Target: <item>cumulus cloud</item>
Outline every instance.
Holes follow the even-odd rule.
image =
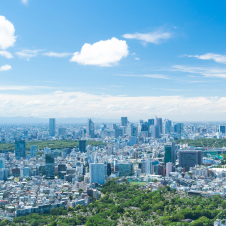
[[[13,68],[9,65],[4,65],[0,67],[0,72],[3,71],[11,70]]]
[[[23,116],[46,117],[74,117],[74,112],[76,112],[76,117],[89,117],[115,119],[120,119],[121,115],[127,115],[132,120],[137,120],[141,118],[148,118],[157,115],[164,118],[168,117],[174,120],[213,120],[214,117],[217,120],[222,120],[225,118],[226,108],[226,97],[194,97],[172,96],[144,96],[134,97],[122,96],[100,95],[96,95],[78,92],[55,92],[41,95],[0,94],[0,116]]]
[[[148,33],[140,33],[128,34],[124,34],[123,37],[127,39],[134,39],[142,41],[145,43],[151,43],[158,44],[164,40],[168,39],[172,37],[172,34],[167,32],[164,32],[160,30],[159,30]]]
[[[15,30],[14,25],[8,20],[3,16],[0,16],[0,48],[4,50],[8,48],[9,47],[13,46],[16,40],[16,37],[14,36]]]
[[[18,56],[18,57],[22,59],[23,58],[24,58],[28,61],[31,59],[29,58],[35,57],[37,56],[39,52],[44,51],[42,50],[30,50],[26,49],[28,50],[23,50],[19,52],[14,53]]]
[[[82,48],[80,52],[75,52],[73,56],[70,61],[85,65],[95,65],[105,67],[116,65],[122,58],[127,56],[129,52],[128,49],[128,45],[127,47],[126,41],[120,40],[114,37],[112,38],[104,41],[102,40],[93,44],[91,44],[85,43]]]
[[[180,71],[189,73],[200,74],[205,76],[206,77],[213,77],[226,78],[226,69],[224,68],[205,67],[193,67],[181,65],[176,65],[172,67],[172,71]]]
[[[226,64],[226,55],[222,55],[213,53],[206,53],[208,54],[200,55],[188,55],[188,57],[193,57],[204,60],[213,60],[218,63],[221,63]]]
[[[13,58],[13,56],[10,52],[6,51],[0,51],[0,56],[2,56],[9,59],[12,58]]]
[[[50,52],[46,52],[48,53],[43,53],[43,55],[51,57],[56,57],[60,58],[67,57],[73,54],[71,53],[62,53]]]
[[[145,74],[141,75],[137,74],[117,74],[117,76],[121,76],[132,77],[144,77],[151,78],[166,79],[170,79],[170,78],[164,75],[160,74]]]

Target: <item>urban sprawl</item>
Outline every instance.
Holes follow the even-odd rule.
[[[104,124],[98,123],[94,124],[92,120],[88,119],[87,124],[58,124],[54,118],[49,118],[49,125],[42,124],[32,125],[2,125],[0,132],[0,208],[0,218],[10,220],[16,217],[23,216],[33,213],[43,214],[49,213],[51,209],[60,207],[67,208],[79,205],[88,206],[92,199],[97,199],[102,196],[101,189],[105,182],[116,177],[118,181],[126,179],[130,183],[141,184],[152,191],[157,190],[162,186],[167,184],[170,188],[178,191],[185,192],[189,195],[200,195],[206,197],[211,197],[217,194],[224,197],[226,193],[226,170],[223,164],[226,147],[216,147],[217,140],[212,146],[204,145],[200,140],[200,146],[196,147],[188,144],[185,139],[195,140],[202,138],[215,138],[219,140],[225,138],[225,125],[221,123],[176,123],[167,119],[157,118],[146,121],[140,120],[138,124],[129,122],[127,117],[121,117],[121,123],[116,124],[108,123]],[[63,145],[71,142],[73,146],[61,148],[55,148],[56,142],[60,145],[61,140]],[[48,146],[39,148],[39,144],[48,140]],[[214,225],[224,225],[221,221],[217,220]]]

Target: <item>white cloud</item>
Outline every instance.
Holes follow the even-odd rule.
[[[82,48],[80,52],[75,52],[73,56],[70,61],[85,65],[95,65],[104,67],[105,66],[112,66],[117,64],[122,58],[127,56],[129,52],[128,49],[128,45],[127,47],[126,41],[121,40],[117,40],[119,39],[112,37],[114,38],[110,39],[104,41],[102,40],[91,45],[92,44],[85,43]]]
[[[8,20],[3,16],[0,16],[0,48],[4,50],[8,48],[9,47],[13,46],[16,40],[16,37],[14,36],[15,30],[14,25]]]
[[[10,52],[6,51],[0,51],[0,56],[2,56],[9,59],[12,58],[13,58],[13,56]]]
[[[140,58],[135,58],[135,60],[140,60]]]
[[[26,4],[24,5],[28,4],[28,0],[21,0],[23,4]]]
[[[170,78],[164,75],[160,74],[146,74],[142,75],[134,74],[117,74],[117,76],[121,76],[132,77],[142,77],[153,78],[166,79],[170,79]]]
[[[12,116],[26,116],[43,117],[47,118],[52,117],[74,117],[74,112],[76,112],[76,117],[89,117],[115,119],[119,120],[122,115],[128,116],[130,120],[137,120],[141,118],[145,119],[157,115],[164,118],[170,118],[177,121],[182,120],[199,120],[203,121],[212,120],[224,120],[226,111],[226,97],[194,97],[172,96],[144,96],[134,97],[122,96],[100,95],[96,95],[78,92],[54,92],[52,93],[44,94],[42,95],[0,94],[0,115],[9,117]]]
[[[127,39],[136,39],[142,41],[146,43],[150,42],[151,43],[157,44],[164,40],[168,39],[172,37],[172,34],[167,32],[164,32],[160,30],[159,30],[148,33],[143,33],[128,34],[124,34],[123,37]]]
[[[24,58],[29,61],[31,59],[29,58],[35,57],[37,56],[39,52],[44,51],[42,50],[30,50],[26,49],[28,50],[23,50],[19,52],[14,53],[20,58]]]
[[[200,55],[188,55],[188,57],[193,57],[204,60],[213,60],[218,63],[221,63],[226,64],[226,55],[222,55],[213,53],[206,53],[208,54]]]
[[[71,53],[62,53],[50,52],[46,52],[48,53],[44,53],[42,54],[50,57],[59,57],[57,58],[67,57],[73,54]]]
[[[3,71],[11,70],[13,68],[9,65],[4,65],[0,67],[0,72]]]
[[[201,67],[192,67],[180,65],[174,65],[172,71],[179,71],[191,73],[204,75],[206,77],[213,77],[226,78],[226,68],[221,68]]]
[[[51,89],[54,87],[42,86],[6,86],[2,85],[4,86],[0,86],[0,91],[6,91],[11,90],[24,91],[38,89]]]

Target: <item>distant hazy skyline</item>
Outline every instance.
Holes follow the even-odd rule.
[[[73,0],[62,1],[46,0],[0,0],[0,117],[31,116],[42,118],[54,117],[59,118],[70,117],[81,118],[90,117],[108,119],[116,119],[126,115],[131,120],[152,118],[156,116],[177,121],[225,121],[226,103],[225,83],[226,79],[226,31],[225,26],[226,16],[225,11],[226,1],[193,1],[185,0],[157,1],[147,0],[139,1]]]

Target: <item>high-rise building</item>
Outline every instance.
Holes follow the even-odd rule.
[[[37,155],[37,145],[31,145],[30,147],[31,157],[36,157]]]
[[[87,122],[87,136],[91,138],[94,138],[94,124],[92,120],[91,119],[90,117]]]
[[[149,126],[154,125],[154,119],[148,119],[148,124]]]
[[[79,151],[83,153],[87,152],[86,151],[86,140],[79,140]]]
[[[172,173],[172,163],[171,162],[167,162],[166,165],[166,175],[168,178],[171,171]]]
[[[54,154],[52,153],[50,154],[46,154],[45,157],[45,174],[47,179],[54,179],[55,177],[55,171],[54,158]]]
[[[15,157],[18,161],[20,158],[25,158],[26,156],[26,145],[25,140],[16,140],[15,143]]]
[[[0,168],[5,168],[5,159],[4,158],[0,158]]]
[[[145,173],[148,174],[153,174],[153,161],[150,159],[146,159],[145,164]]]
[[[111,164],[109,163],[107,163],[107,175],[110,176],[111,174]]]
[[[66,136],[66,128],[60,127],[58,130],[59,136]]]
[[[89,168],[90,170],[90,183],[93,184],[91,183],[96,183],[101,184],[101,185],[105,183],[105,168],[103,163],[91,163]]]
[[[128,121],[127,117],[121,117],[121,126],[127,126],[128,122]]]
[[[159,132],[161,135],[163,131],[162,130],[162,118],[158,118]]]
[[[25,177],[31,177],[31,167],[27,167],[29,166],[25,167],[24,167],[20,169],[20,177],[24,178]]]
[[[222,132],[220,133],[225,134],[225,126],[220,125],[219,128],[219,132]]]
[[[132,176],[133,172],[133,163],[129,162],[120,162],[116,164],[115,165],[115,172],[119,172],[119,176],[121,177],[122,176]]]
[[[165,134],[169,134],[171,132],[171,128],[172,124],[171,120],[167,119],[165,119],[164,122],[164,132]]]
[[[56,127],[55,126],[55,118],[50,118],[49,121],[49,135],[51,136],[55,136]]]
[[[197,165],[201,165],[202,163],[202,151],[198,150],[185,150],[183,151],[179,151],[179,166],[186,169],[185,170],[185,171],[189,171],[191,166],[192,167],[193,167]]]
[[[172,162],[174,165],[176,161],[176,152],[175,143],[173,142],[171,143],[169,143],[165,145],[165,153],[164,162],[165,164],[169,162]]]
[[[183,124],[182,123],[178,123],[174,125],[174,131],[177,133],[181,134],[183,129]]]

